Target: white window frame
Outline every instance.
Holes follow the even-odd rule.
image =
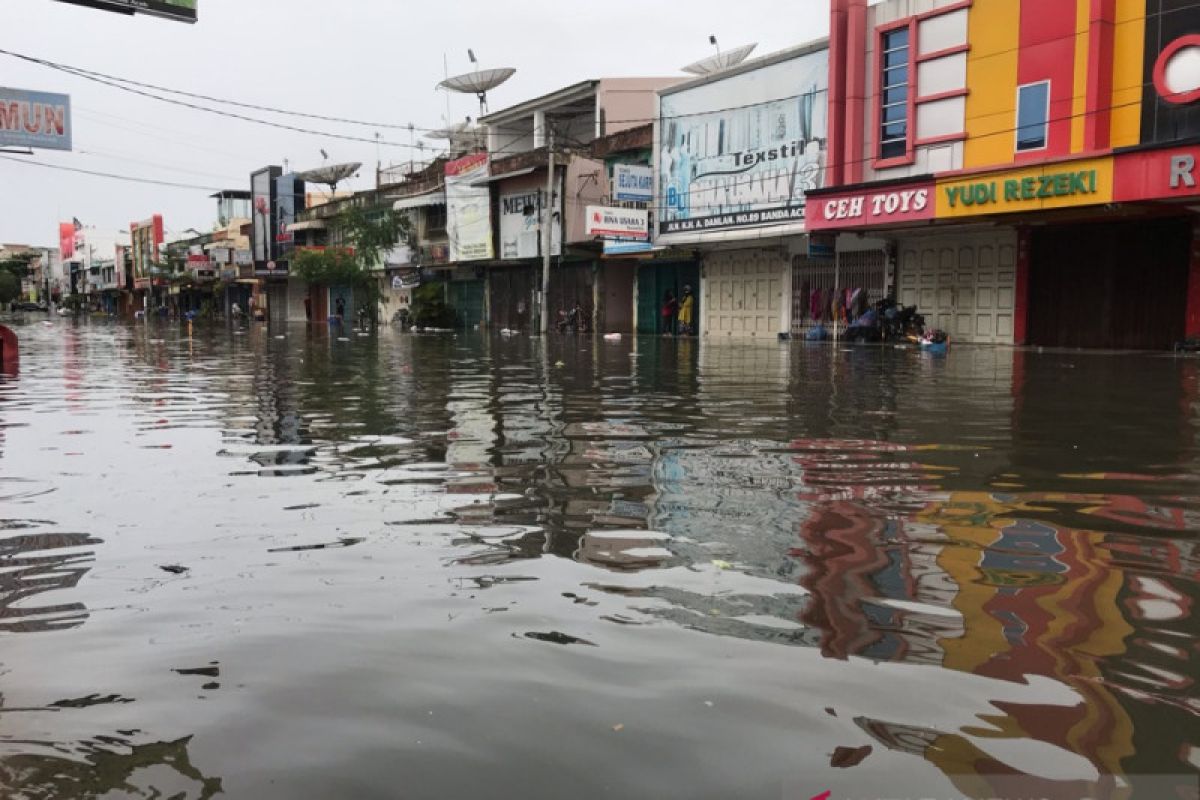
[[[883,32],[879,37],[880,59],[881,71],[877,78],[880,87],[879,106],[879,129],[877,133],[879,140],[877,160],[885,161],[901,158],[906,158],[911,155],[910,142],[915,141],[915,132],[909,127],[915,124],[915,120],[910,118],[912,94],[914,90],[915,77],[913,73],[915,64],[911,28],[897,27]],[[888,54],[904,51],[906,55],[905,69],[906,79],[903,84],[886,85],[886,77],[889,70],[887,63]],[[896,124],[903,121],[906,133],[904,137],[905,153],[899,156],[884,156],[883,151],[884,145],[901,141],[897,138],[885,139],[885,132],[889,124]],[[896,103],[884,104],[884,94],[888,89],[905,88],[906,100]],[[908,35],[904,46],[887,49],[883,45],[887,38],[902,30]],[[886,123],[886,109],[901,106],[906,110],[903,120]]]
[[[1014,152],[1019,153],[1039,152],[1048,149],[1050,141],[1050,125],[1051,79],[1046,79],[1017,86],[1016,92],[1014,142]],[[1042,85],[1046,86],[1045,98],[1046,104],[1043,127],[1043,145],[1036,147],[1021,147],[1020,141],[1022,129],[1033,125],[1021,125],[1020,113],[1021,109],[1021,94],[1023,90]]]

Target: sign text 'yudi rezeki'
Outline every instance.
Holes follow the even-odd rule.
[[[1068,162],[1059,162],[1003,172],[939,180],[937,186],[937,217],[941,218],[1017,212],[1111,203],[1113,196],[1113,165],[1111,157]]]

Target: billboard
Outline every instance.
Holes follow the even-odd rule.
[[[153,275],[153,268],[158,261],[159,249],[164,240],[163,217],[155,214],[151,219],[132,223],[130,227],[133,281],[136,289],[148,288]]]
[[[70,151],[72,147],[72,132],[70,99],[69,95],[30,91],[0,87],[0,147],[18,147]]]
[[[644,209],[634,209],[614,207],[588,206],[586,210],[586,220],[585,229],[586,235],[627,240],[649,240],[648,211]]]
[[[75,254],[75,237],[76,229],[73,222],[62,222],[59,227],[60,247],[60,257],[64,262],[72,259]]]
[[[486,260],[494,257],[490,214],[491,210],[490,190],[487,185],[473,187],[472,182],[487,177],[489,170],[488,154],[476,154],[446,163],[445,169],[445,182],[447,205],[447,229],[450,251],[450,261]]]
[[[822,48],[661,95],[657,135],[659,234],[735,229],[804,222],[806,192],[822,186],[827,132],[828,51]]]
[[[128,14],[140,13],[158,16],[182,22],[193,23],[197,22],[197,0],[59,0],[62,2],[94,8]]]
[[[274,256],[276,260],[286,260],[294,249],[295,237],[288,229],[296,221],[297,205],[297,199],[294,187],[297,179],[293,173],[279,177],[276,181],[275,200],[275,252]]]
[[[274,233],[276,229],[275,216],[277,210],[275,202],[276,180],[281,174],[280,167],[268,167],[251,174],[252,210],[253,214],[252,237],[253,259],[256,265],[265,268],[266,264],[274,258]]]
[[[616,202],[650,203],[653,199],[653,174],[651,166],[631,164],[616,164],[613,168],[612,199]]]
[[[533,188],[500,196],[500,258],[507,260],[540,257],[542,250],[542,226],[544,190]],[[551,237],[551,255],[560,256],[562,251],[561,204],[561,187],[556,193],[553,203],[555,217]]]

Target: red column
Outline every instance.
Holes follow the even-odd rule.
[[[1185,330],[1185,337],[1190,338],[1200,338],[1200,219],[1195,219],[1193,225],[1193,233],[1187,294],[1187,304]]]
[[[845,144],[846,68],[850,53],[847,49],[846,29],[848,0],[831,0],[829,67],[827,160],[825,186],[843,185],[843,158]]]
[[[1085,150],[1105,150],[1110,146],[1115,20],[1115,0],[1090,0],[1091,4],[1089,19],[1088,55],[1084,144]]]
[[[1014,303],[1014,343],[1018,345],[1024,345],[1028,343],[1028,318],[1031,252],[1031,231],[1027,228],[1019,228],[1018,233],[1018,241],[1016,265],[1016,281]]]
[[[844,161],[845,165],[843,172],[844,182],[848,184],[861,183],[863,179],[864,137],[866,94],[867,44],[867,11],[866,0],[850,0],[847,12],[846,46],[846,105]],[[911,76],[910,80],[915,81],[915,76]]]

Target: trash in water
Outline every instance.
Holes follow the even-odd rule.
[[[159,565],[160,569],[169,573],[178,575],[187,573],[190,568],[182,565]]]
[[[195,668],[176,668],[172,670],[176,673],[185,676],[199,676],[216,678],[220,676],[220,670],[218,662],[212,662],[210,666]]]
[[[842,746],[837,747],[831,757],[831,767],[844,769],[853,767],[858,765],[873,752],[873,748],[868,745],[857,748],[853,748]]]
[[[524,634],[525,638],[551,643],[563,645],[583,645],[596,647],[595,643],[586,640],[581,638],[555,631],[549,632],[528,632]]]
[[[729,562],[724,560],[718,559],[714,559],[711,563],[719,569],[724,570],[728,570],[733,568],[733,565]]]
[[[625,726],[619,723],[611,727],[614,732],[619,732],[623,730]]]
[[[314,544],[310,545],[301,545],[286,547],[269,549],[268,552],[276,553],[279,552],[299,552],[325,549],[351,547],[366,540],[363,538],[343,537],[334,542]]]

